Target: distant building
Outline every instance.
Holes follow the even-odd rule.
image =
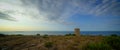
[[[75,28],[74,32],[75,30],[75,35],[78,36],[80,36],[80,29],[79,28]]]

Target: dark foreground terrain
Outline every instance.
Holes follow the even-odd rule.
[[[78,36],[80,37],[76,36],[46,36],[48,35],[42,36],[38,36],[40,35],[35,36],[31,36],[15,35],[8,35],[6,36],[1,36],[0,39],[0,50],[120,50],[120,37],[116,35],[106,36]]]

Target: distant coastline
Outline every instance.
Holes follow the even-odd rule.
[[[34,35],[38,34],[43,35],[47,34],[48,35],[63,35],[71,33],[72,34],[75,32],[73,31],[0,31],[0,33],[9,34],[7,35],[16,34],[30,35]],[[109,35],[114,34],[120,35],[120,31],[81,31],[81,35],[101,35],[105,36]]]

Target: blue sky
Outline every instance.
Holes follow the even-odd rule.
[[[120,0],[0,0],[0,31],[71,31],[75,29],[73,28],[80,28],[82,32],[83,31],[120,31]]]

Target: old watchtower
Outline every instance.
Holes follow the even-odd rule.
[[[78,28],[76,28],[74,29],[75,33],[76,36],[80,36],[80,29]]]

